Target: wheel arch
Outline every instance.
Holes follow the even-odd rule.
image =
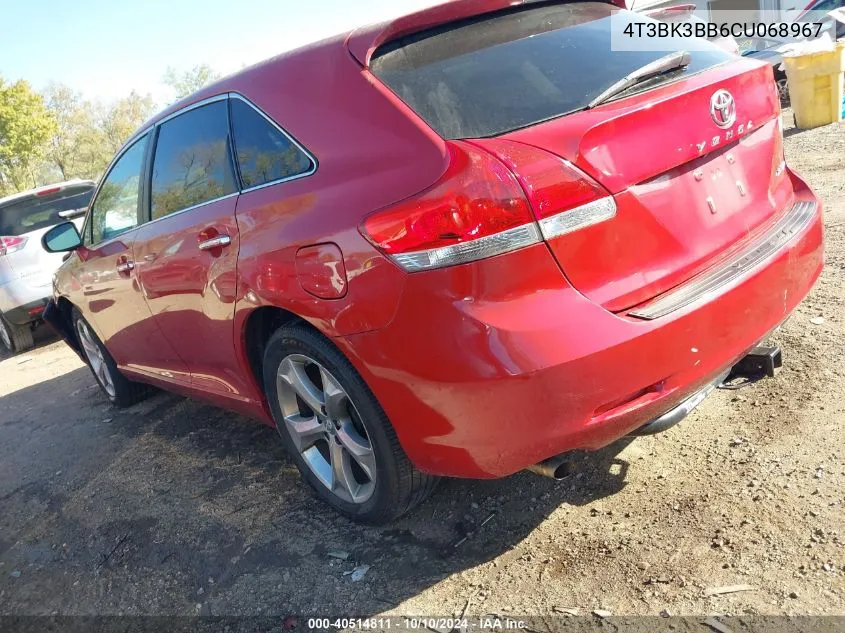
[[[61,337],[70,348],[79,356],[84,359],[76,332],[73,326],[73,309],[78,309],[70,300],[63,296],[59,296],[55,301],[56,309],[56,316],[52,318],[49,312],[45,312],[45,319]]]
[[[252,375],[261,393],[263,394],[263,358],[267,343],[275,331],[284,326],[294,323],[303,323],[313,327],[307,320],[288,310],[275,306],[262,306],[251,311],[245,319],[242,331],[244,352]]]

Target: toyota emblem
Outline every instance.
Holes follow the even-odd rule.
[[[735,99],[731,93],[726,90],[718,90],[711,98],[711,105],[710,110],[712,118],[718,127],[725,129],[732,127],[736,121],[737,115]]]

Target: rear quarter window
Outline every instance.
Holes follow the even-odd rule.
[[[314,171],[316,167],[315,163],[302,147],[253,106],[240,98],[233,98],[229,101],[236,154],[242,181],[245,189],[306,175]]]
[[[611,51],[611,16],[617,9],[609,4],[597,2],[570,2],[515,8],[453,23],[390,42],[375,52],[370,70],[401,98],[444,138],[453,139],[494,136],[583,109],[607,88],[633,71],[667,54],[665,48],[661,51]],[[696,73],[733,58],[715,45],[701,43],[691,52],[692,64],[671,79]],[[614,19],[614,28],[624,27],[625,22],[655,22],[648,18],[626,10]],[[675,42],[678,50],[684,50],[684,39]]]

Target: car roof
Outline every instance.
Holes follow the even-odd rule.
[[[391,20],[359,28],[351,32],[346,43],[351,53],[363,66],[368,67],[373,54],[379,47],[388,42],[413,33],[436,27],[443,24],[505,9],[536,4],[548,0],[452,0]],[[626,0],[597,0],[615,5],[626,9]]]
[[[327,55],[340,49],[347,38],[347,32],[338,35],[287,51],[247,67],[220,79],[168,106],[143,123],[124,145],[125,148],[146,131],[171,115],[194,104],[232,91],[232,84],[239,80],[261,75],[267,69],[276,68],[281,64],[294,64],[302,58],[305,54],[323,50]]]
[[[68,181],[46,185],[7,196],[0,199],[0,207],[7,206],[24,200],[28,198],[41,196],[53,193],[57,193],[64,189],[71,187],[77,187],[81,185],[87,185],[92,188],[96,187],[96,182],[89,180],[72,179]]]
[[[209,85],[162,110],[143,124],[123,147],[128,146],[144,132],[169,116],[189,106],[209,98],[221,95],[232,90],[231,86],[238,80],[260,75],[266,70],[284,65],[295,65],[307,56],[309,64],[315,63],[313,55],[323,53],[328,58],[334,55],[344,46],[361,65],[367,67],[373,54],[378,47],[389,41],[442,24],[517,6],[536,4],[550,0],[451,0],[434,6],[390,20],[359,28],[288,51],[231,74]],[[627,0],[595,0],[625,8]]]

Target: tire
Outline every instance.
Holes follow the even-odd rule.
[[[82,353],[98,384],[102,391],[113,405],[119,408],[126,408],[144,399],[149,394],[149,388],[145,385],[128,380],[118,369],[114,360],[111,355],[78,310],[74,308],[72,314],[73,330],[79,341]]]
[[[776,84],[778,88],[780,102],[782,107],[790,107],[791,101],[786,73],[776,73]]]
[[[9,323],[0,315],[0,345],[6,350],[11,353],[19,353],[30,349],[34,347],[34,337],[31,324],[17,325]]]
[[[380,524],[388,523],[415,507],[432,493],[440,479],[416,470],[401,447],[393,427],[375,397],[349,361],[323,336],[303,323],[281,327],[271,337],[265,349],[263,365],[264,389],[281,438],[304,479],[320,498],[348,518],[361,523]]]

